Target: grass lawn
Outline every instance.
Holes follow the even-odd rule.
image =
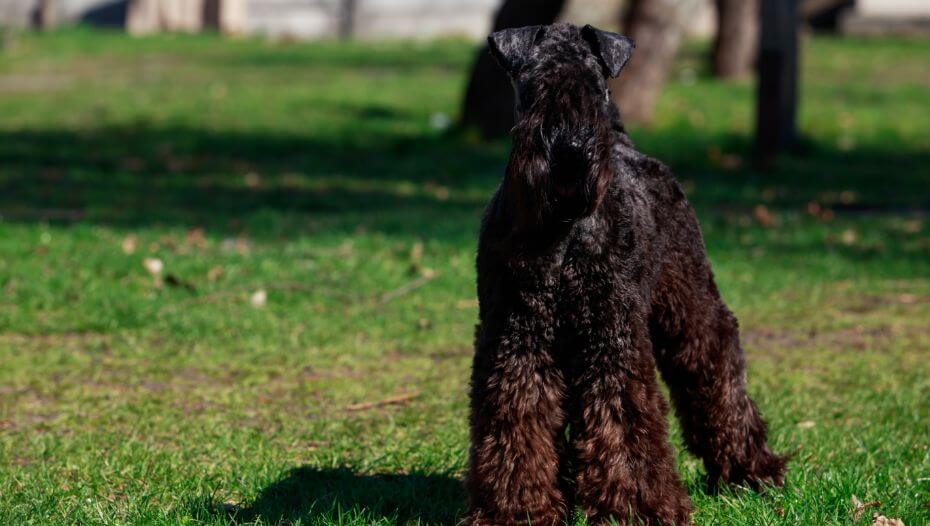
[[[0,54],[0,524],[454,524],[465,505],[460,480],[467,455],[466,386],[476,312],[473,260],[479,214],[504,169],[507,145],[444,132],[438,124],[455,113],[472,50],[467,43],[271,44],[253,40],[223,41],[208,36],[130,39],[121,35],[73,31],[8,39]],[[783,159],[776,171],[755,171],[746,160],[752,126],[752,84],[723,84],[706,77],[699,46],[688,48],[661,100],[655,125],[631,131],[641,149],[673,165],[698,211],[722,292],[741,320],[752,392],[769,422],[774,446],[795,455],[785,487],[761,496],[735,487],[713,496],[704,491],[702,466],[674,438],[699,525],[793,524],[869,524],[872,512],[902,519],[909,526],[930,524],[930,69],[930,41],[812,39],[804,44],[801,125],[807,136],[805,155]],[[864,502],[879,501],[854,523],[852,495]],[[157,279],[147,270],[158,259],[163,268]]]

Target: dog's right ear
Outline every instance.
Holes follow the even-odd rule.
[[[523,67],[530,56],[531,50],[544,26],[537,25],[518,28],[505,29],[492,33],[488,38],[489,50],[500,65],[511,77],[515,77]]]
[[[635,45],[634,41],[627,37],[614,33],[598,29],[590,25],[582,27],[582,36],[591,44],[592,50],[602,63],[608,76],[612,78],[617,77],[632,55]]]

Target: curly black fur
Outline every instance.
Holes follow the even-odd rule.
[[[631,40],[586,26],[562,24],[507,30],[490,36],[491,50],[514,81],[519,105],[518,123],[513,130],[513,148],[505,178],[489,204],[481,230],[477,262],[480,314],[471,384],[471,449],[467,484],[470,500],[469,524],[560,524],[568,510],[578,506],[594,523],[613,517],[621,523],[687,525],[691,506],[675,468],[673,451],[667,439],[666,406],[656,379],[656,367],[669,386],[689,449],[703,459],[711,480],[760,486],[782,483],[786,462],[767,448],[765,425],[746,391],[744,358],[739,343],[736,319],[723,302],[714,283],[697,220],[679,185],[665,165],[635,150],[609,97],[607,78],[618,74],[632,51]]]

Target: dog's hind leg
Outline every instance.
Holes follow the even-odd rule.
[[[757,490],[766,484],[783,485],[786,459],[772,453],[767,444],[767,431],[758,409],[747,393],[745,359],[740,345],[737,320],[721,299],[702,248],[700,254],[671,256],[662,270],[654,293],[650,323],[654,353],[659,370],[668,386],[682,426],[685,441],[691,451],[703,459],[712,488],[722,481],[750,486]]]

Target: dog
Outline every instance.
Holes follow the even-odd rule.
[[[480,305],[470,389],[470,449],[466,487],[469,498],[468,525],[561,524],[572,509],[580,509],[595,525],[613,519],[622,524],[688,525],[691,505],[677,472],[666,424],[667,405],[658,385],[656,368],[668,386],[688,449],[703,460],[711,486],[727,482],[756,488],[783,484],[787,460],[768,449],[766,425],[746,391],[746,369],[736,319],[720,297],[711,271],[696,216],[668,167],[636,150],[611,99],[608,79],[618,76],[633,52],[634,43],[626,37],[589,26],[559,24],[502,30],[489,36],[490,51],[510,76],[517,96],[517,123],[511,132],[513,145],[504,179],[491,199],[481,225],[477,259],[477,286]]]

